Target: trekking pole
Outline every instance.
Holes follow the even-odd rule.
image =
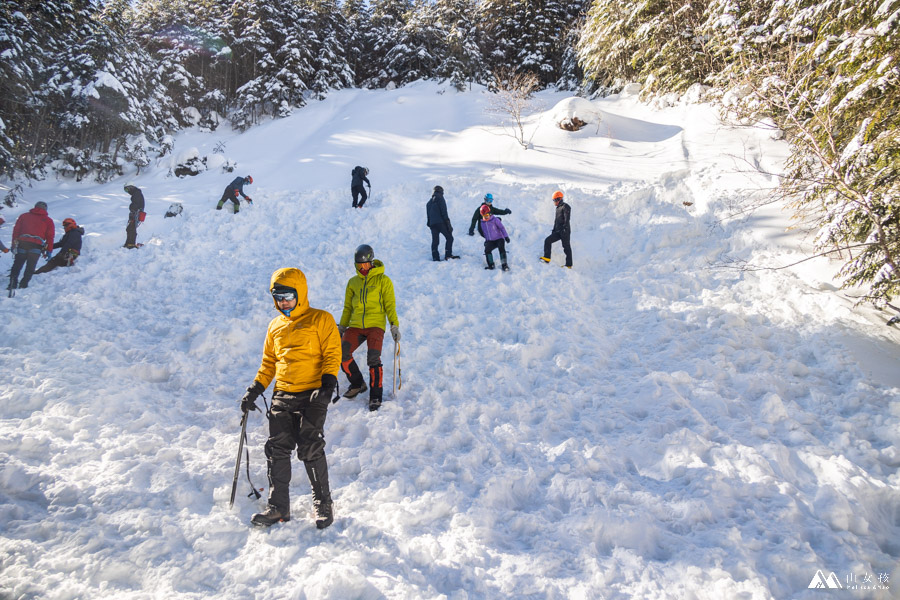
[[[243,413],[241,424],[241,432],[238,451],[235,465],[233,481],[230,498],[229,509],[233,507],[234,500],[235,498],[241,463],[241,455],[243,450],[244,442],[246,435],[246,429],[249,411]]]
[[[394,351],[392,375],[392,398],[396,397],[396,391],[402,387],[402,370],[399,364],[400,347],[399,342],[395,342],[395,347]]]

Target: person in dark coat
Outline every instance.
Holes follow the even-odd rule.
[[[460,257],[452,254],[453,237],[452,233],[453,229],[447,211],[446,203],[443,195],[445,190],[440,186],[435,186],[431,197],[426,206],[427,214],[427,226],[431,229],[432,237],[432,246],[431,246],[433,261],[441,261],[438,251],[438,246],[441,234],[445,239],[445,260],[456,259]]]
[[[352,207],[357,208],[362,208],[368,197],[367,193],[363,185],[364,181],[369,187],[371,193],[371,185],[367,177],[369,170],[368,168],[357,166],[352,171],[351,191],[353,200]]]
[[[138,247],[136,241],[137,229],[140,224],[139,215],[144,211],[145,205],[144,197],[141,189],[131,184],[124,185],[124,191],[130,195],[131,199],[129,206],[129,212],[128,221],[126,227],[126,240],[124,247],[131,249]]]
[[[60,266],[71,266],[80,254],[82,246],[82,239],[84,232],[83,227],[78,226],[73,218],[65,218],[62,224],[65,232],[63,236],[54,246],[59,248],[58,253],[47,261],[45,265],[35,271],[35,274],[41,274],[51,271]]]
[[[10,273],[10,280],[8,289],[27,288],[35,269],[36,264],[42,253],[49,257],[53,249],[55,230],[52,219],[48,216],[46,203],[39,200],[31,210],[19,216],[13,230],[12,250],[16,253]],[[22,279],[18,281],[19,273],[24,265],[25,269]]]
[[[473,215],[468,233],[469,236],[474,236],[475,229],[478,227],[480,235],[484,236],[480,228],[480,223],[482,219],[482,208],[486,205],[490,207],[490,211],[492,215],[506,215],[511,214],[511,209],[503,209],[494,207],[492,203],[493,201],[493,197],[491,193],[487,193],[484,197],[482,204],[478,207]]]
[[[218,202],[216,210],[221,210],[225,202],[229,200],[234,204],[234,213],[238,213],[240,206],[239,196],[243,196],[248,203],[252,205],[252,199],[244,194],[243,187],[247,184],[252,184],[253,180],[252,176],[248,175],[245,177],[237,177],[226,187],[221,198]]]
[[[0,241],[0,250],[4,253],[8,253],[11,251],[2,243],[4,242]],[[5,222],[5,218],[4,220],[1,216],[0,219],[0,226],[2,226]]]
[[[564,200],[564,194],[560,191],[556,191],[553,195],[553,201],[556,207],[555,219],[553,228],[550,235],[544,240],[544,252],[540,259],[549,264],[551,255],[551,245],[557,241],[561,241],[566,260],[565,265],[568,268],[572,268],[572,253],[570,243],[571,228],[570,225],[570,217],[571,211],[570,207]]]

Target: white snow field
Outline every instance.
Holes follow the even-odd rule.
[[[553,127],[551,114],[566,94],[543,92],[527,121],[534,148],[525,150],[486,111],[490,97],[481,87],[462,93],[433,82],[388,91],[346,90],[246,132],[192,130],[176,137],[175,155],[210,156],[210,164],[237,161],[234,174],[213,170],[183,180],[169,175],[170,157],[109,184],[50,179],[28,188],[18,208],[4,210],[0,237],[8,246],[15,217],[43,199],[56,223],[73,216],[87,231],[83,254],[74,267],[35,276],[30,287],[0,301],[0,597],[62,599],[628,599],[900,598],[900,383],[897,336],[876,310],[854,307],[827,276],[834,267],[816,260],[810,268],[746,272],[716,268],[736,258],[774,267],[801,259],[786,213],[771,209],[745,218],[724,218],[776,183],[751,167],[778,170],[787,148],[761,130],[724,127],[708,105],[651,107],[627,95],[591,101],[601,120],[573,134]],[[294,461],[291,522],[260,530],[248,518],[261,509],[242,472],[234,509],[228,507],[240,423],[239,399],[257,372],[267,322],[276,315],[267,288],[272,270],[299,266],[309,278],[311,304],[339,317],[356,245],[370,243],[396,285],[401,333],[402,388],[374,414],[358,398],[331,406],[325,435],[337,520],[327,530],[315,530],[309,486],[301,462]],[[507,215],[511,272],[485,271],[481,238],[466,235],[472,214],[488,191]],[[445,188],[460,260],[432,263],[424,205],[437,183]],[[574,270],[563,269],[559,243],[548,266],[537,260],[553,220],[552,193],[561,188],[572,207]],[[149,217],[139,231],[140,250],[124,250],[129,180],[144,189]],[[253,204],[235,215],[213,208],[227,183],[250,173]],[[265,418],[254,412],[248,430],[252,480],[265,486]],[[369,167],[374,196],[361,211],[350,209],[350,169],[357,164]],[[385,380],[390,385],[392,341],[384,348]],[[162,218],[171,202],[184,203],[183,216]],[[0,255],[4,273],[12,258]]]

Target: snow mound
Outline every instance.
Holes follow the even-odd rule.
[[[560,128],[569,131],[576,131],[591,123],[597,123],[601,120],[600,113],[589,100],[578,97],[571,97],[563,100],[556,104],[549,114],[552,121]]]

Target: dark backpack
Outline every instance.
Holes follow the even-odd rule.
[[[352,170],[351,175],[354,176],[364,177],[366,174],[366,169],[361,166],[357,166]]]

